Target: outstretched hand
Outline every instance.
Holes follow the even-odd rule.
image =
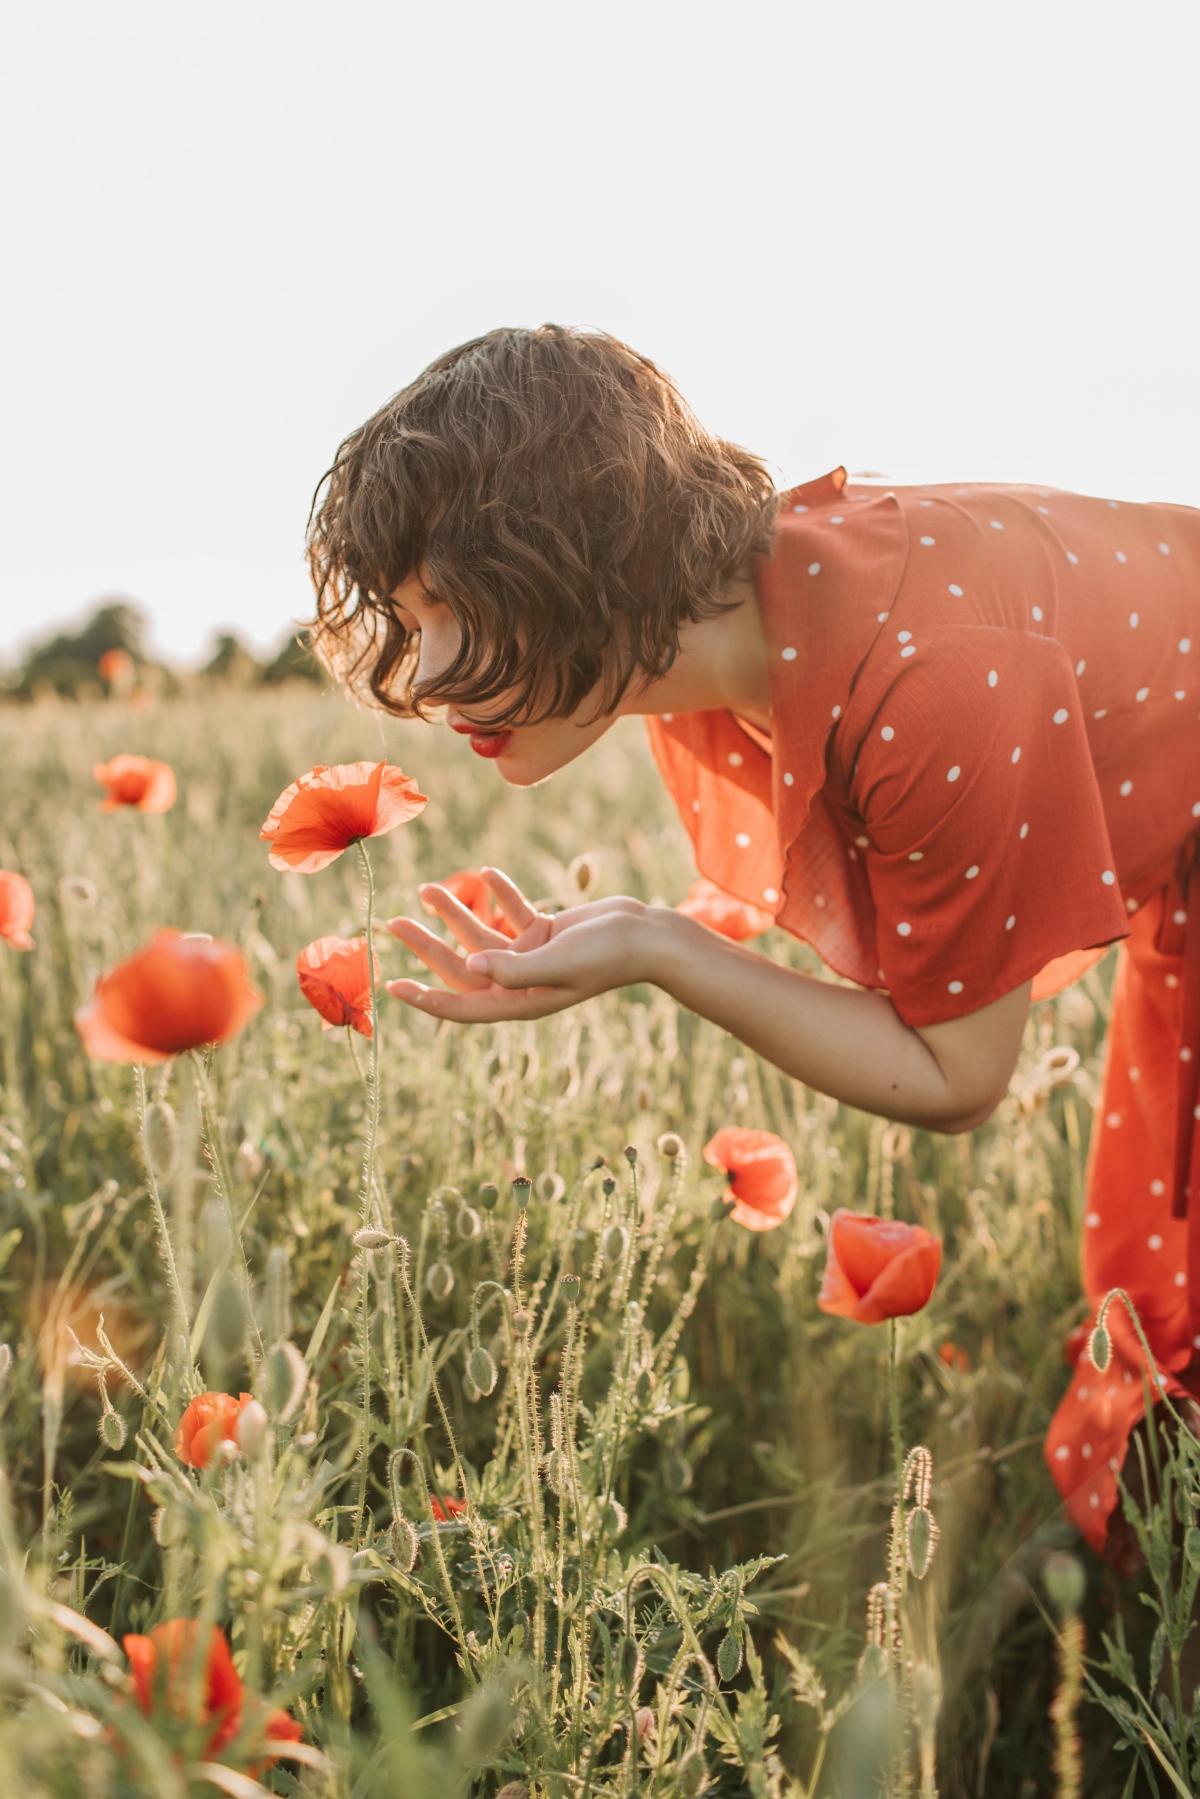
[[[463,1023],[540,1018],[615,987],[651,978],[644,928],[650,909],[637,900],[623,897],[587,902],[555,916],[539,913],[505,874],[493,868],[480,872],[516,935],[511,939],[482,922],[446,888],[433,882],[418,889],[422,905],[450,927],[459,949],[416,920],[402,915],[387,921],[387,929],[417,955],[446,985],[440,989],[409,978],[387,982],[387,992],[426,1014]]]

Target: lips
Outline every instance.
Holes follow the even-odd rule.
[[[502,755],[510,742],[513,734],[512,729],[504,729],[492,732],[480,730],[476,727],[463,723],[452,723],[451,728],[458,734],[468,736],[471,749],[478,755],[487,759],[494,759]]]

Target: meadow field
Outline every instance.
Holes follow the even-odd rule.
[[[678,903],[695,877],[689,846],[632,720],[542,790],[514,792],[445,730],[378,720],[335,695],[299,685],[144,703],[42,703],[0,711],[0,866],[25,873],[38,900],[31,953],[0,947],[0,1336],[12,1352],[1,1387],[0,1781],[6,1794],[522,1795],[827,1795],[909,1790],[984,1799],[1191,1790],[1115,1744],[1126,1732],[1112,1712],[1060,1694],[1066,1611],[1046,1594],[1046,1557],[1073,1553],[1087,1585],[1080,1615],[1091,1655],[1121,1627],[1147,1694],[1155,1617],[1070,1530],[1041,1456],[1042,1434],[1068,1377],[1062,1342],[1085,1315],[1076,1271],[1084,1176],[1112,959],[1031,1017],[1011,1096],[975,1135],[946,1139],[871,1119],[798,1087],[653,989],[623,991],[536,1025],[454,1028],[380,1000],[378,1152],[358,1246],[370,1044],[322,1024],[297,987],[295,956],[312,939],[363,931],[362,865],[353,851],[315,876],[274,872],[258,829],[282,788],[312,766],[387,757],[430,798],[417,819],[371,843],[377,918],[417,910],[417,882],[494,862],[550,906],[615,892]],[[915,1664],[910,1773],[879,1752],[878,1669],[866,1653],[869,1590],[886,1579],[894,1475],[888,1411],[888,1330],[824,1315],[816,1306],[830,1216],[839,1205],[927,1226],[945,1245],[932,1303],[899,1326],[901,1434],[930,1452],[937,1553],[906,1599]],[[147,1070],[143,1132],[136,1070],[87,1058],[72,1020],[95,980],[165,925],[237,944],[265,1001],[242,1034],[212,1053]],[[175,1617],[226,1631],[244,1690],[242,1758],[217,1752],[201,1724],[134,1705],[121,1641]],[[724,1178],[700,1152],[728,1124],[777,1132],[795,1152],[801,1193],[783,1226],[756,1234],[723,1215]],[[196,1472],[173,1460],[171,1431],[202,1387],[265,1400],[268,1440]],[[126,750],[169,761],[180,795],[165,815],[101,811],[92,765]],[[300,1759],[252,1751],[256,1697],[297,1721]],[[810,953],[772,929],[762,953],[816,971]],[[377,935],[383,979],[414,970],[406,950]],[[1083,1784],[1063,1772],[1063,1737],[1079,1729]],[[162,1202],[178,1283],[172,1295],[155,1215]]]

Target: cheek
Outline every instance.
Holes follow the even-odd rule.
[[[417,681],[422,682],[434,679],[450,666],[458,652],[461,636],[460,630],[456,623],[448,619],[429,619],[419,622],[420,636]]]

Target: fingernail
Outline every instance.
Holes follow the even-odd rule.
[[[486,975],[489,971],[489,959],[486,953],[477,952],[470,955],[466,958],[466,966],[469,971]]]

